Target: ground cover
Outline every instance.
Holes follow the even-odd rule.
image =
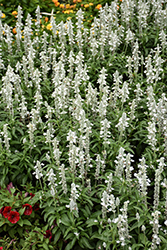
[[[33,13],[26,15],[21,6],[11,12],[11,21],[7,24],[9,13],[0,13],[0,155],[0,249],[109,249],[167,249],[166,235],[167,217],[167,187],[166,168],[167,146],[167,112],[166,53],[167,43],[166,38],[167,10],[165,1],[117,0],[102,5],[78,2],[80,8],[74,8],[74,12],[63,13],[70,9],[71,3],[62,9],[56,0],[54,12],[41,10],[39,6]],[[61,11],[62,21],[58,16],[55,11]],[[89,8],[91,14],[83,13]]]

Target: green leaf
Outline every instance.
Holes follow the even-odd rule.
[[[63,224],[66,226],[71,226],[71,224],[69,219],[67,215],[65,214],[63,214],[63,216],[61,218],[62,225]]]
[[[86,247],[88,249],[93,249],[95,248],[91,246],[88,240],[89,239],[87,239],[84,237],[83,237],[78,241],[80,242],[83,247],[84,245],[84,249]]]
[[[8,232],[11,238],[14,238],[15,237],[14,233],[15,235],[15,231],[12,227]]]
[[[167,244],[167,239],[166,239],[161,235],[159,235],[159,237],[162,241],[162,242]]]
[[[23,220],[21,219],[16,223],[19,224],[22,228],[23,224]]]
[[[73,240],[66,245],[68,246],[66,246],[65,250],[69,250],[73,249],[73,247],[77,239],[75,238],[77,237],[73,238]]]
[[[17,229],[18,234],[19,232],[20,237],[23,237],[23,228],[19,227]]]
[[[29,220],[25,219],[23,220],[23,224],[30,226],[32,226],[31,222]]]
[[[46,243],[44,242],[42,245],[44,249],[49,250],[49,249]]]
[[[132,250],[136,250],[141,249],[140,247],[142,247],[143,250],[144,245],[142,244],[133,244],[132,246]]]
[[[6,222],[4,221],[0,221],[0,227],[4,225]]]
[[[58,230],[55,235],[54,238],[54,244],[58,241],[61,235],[61,231],[59,230]]]

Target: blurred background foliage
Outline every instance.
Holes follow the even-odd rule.
[[[15,25],[16,19],[16,15],[11,14],[17,10],[19,5],[21,6],[24,14],[23,21],[24,22],[26,18],[28,13],[30,13],[33,18],[37,17],[35,11],[38,5],[39,5],[41,12],[51,13],[52,9],[54,11],[54,15],[55,15],[58,21],[65,20],[68,16],[73,17],[77,11],[77,10],[81,8],[84,12],[86,12],[85,18],[89,18],[92,21],[93,17],[98,16],[98,11],[99,13],[100,6],[103,6],[109,1],[105,0],[97,0],[93,1],[89,0],[9,0],[11,1],[0,0],[0,10],[4,15],[2,19],[2,21],[3,21],[9,25],[14,27]],[[45,15],[48,17],[49,19],[49,15]]]

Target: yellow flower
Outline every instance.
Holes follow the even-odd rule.
[[[60,4],[59,8],[60,7],[61,8],[65,8],[64,4]]]
[[[18,14],[17,11],[13,11],[12,14],[12,15],[16,16]]]
[[[46,28],[47,30],[51,30],[52,26],[51,23],[47,25]]]
[[[103,6],[100,4],[98,4],[95,9],[99,9],[98,10]]]
[[[87,8],[89,7],[89,4],[85,4],[84,7]]]
[[[66,10],[62,13],[67,14],[73,13],[73,10]]]
[[[1,18],[5,18],[6,16],[3,12]]]
[[[59,31],[57,29],[56,33],[58,36]]]
[[[89,3],[89,6],[93,6],[93,3]]]
[[[24,39],[24,36],[21,37]]]
[[[73,17],[67,17],[67,20],[69,20]]]
[[[70,8],[70,4],[66,4],[66,9]]]

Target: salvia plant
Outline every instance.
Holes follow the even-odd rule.
[[[57,22],[52,12],[49,28],[41,26],[41,13],[39,5],[35,12],[36,22],[32,19],[30,12],[26,17],[19,5],[16,25],[16,33],[12,33],[12,28],[6,23],[0,21],[0,160],[0,243],[0,249],[95,249],[120,249],[127,250],[148,249],[167,249],[167,178],[166,174],[167,146],[167,87],[166,75],[167,71],[166,56],[167,8],[166,1],[134,0],[115,0],[99,8],[99,16],[94,18],[90,28],[84,26],[84,13],[80,8],[76,14],[76,23],[68,18],[65,22]]]

